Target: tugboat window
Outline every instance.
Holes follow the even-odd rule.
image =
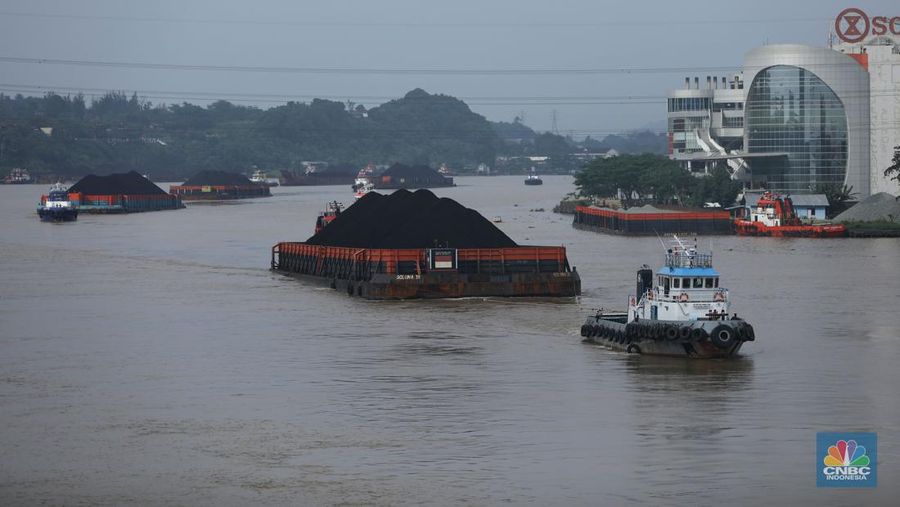
[[[713,279],[711,278],[706,278],[705,281],[705,288],[710,289],[708,288],[713,288]]]
[[[677,289],[680,288],[680,278],[673,278],[673,288]]]
[[[702,278],[694,278],[693,281],[693,288],[702,288]]]
[[[719,286],[719,278],[717,277],[715,278],[714,279],[714,284],[715,288],[718,288]]]
[[[664,277],[663,279],[664,293],[667,297],[669,295],[670,287],[670,278],[668,277]]]

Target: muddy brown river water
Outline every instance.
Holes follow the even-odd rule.
[[[437,191],[502,222],[497,226],[521,244],[565,245],[582,278],[584,296],[566,301],[479,299],[374,303],[268,271],[270,248],[277,241],[306,239],[327,200],[353,200],[349,187],[275,188],[274,197],[223,205],[195,204],[184,210],[121,216],[83,216],[71,224],[40,224],[33,208],[44,186],[0,186],[0,504],[356,505],[534,504],[539,505],[832,505],[893,504],[900,495],[900,239],[783,239],[727,237],[703,238],[739,313],[754,325],[758,341],[746,344],[739,359],[726,361],[656,359],[620,354],[582,343],[578,331],[585,315],[598,307],[621,308],[634,288],[634,271],[643,263],[659,267],[663,252],[658,239],[617,237],[572,229],[569,217],[550,213],[553,204],[573,188],[570,176],[547,176],[543,186],[524,186],[522,177],[458,178],[459,187]],[[878,434],[878,488],[853,490],[816,489],[816,431],[872,431]]]

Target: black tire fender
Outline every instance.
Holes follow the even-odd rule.
[[[710,336],[710,341],[717,347],[723,349],[729,348],[735,341],[737,339],[736,334],[734,329],[725,325],[720,325],[714,328]]]
[[[670,340],[674,340],[678,338],[678,331],[676,327],[672,326],[666,326],[665,333],[667,339]]]

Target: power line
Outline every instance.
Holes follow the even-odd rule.
[[[0,62],[18,64],[51,65],[162,70],[200,71],[291,74],[352,75],[398,75],[521,76],[546,75],[583,75],[676,74],[694,74],[742,71],[743,67],[739,65],[701,66],[618,67],[556,68],[511,68],[499,69],[455,68],[385,68],[254,66],[192,64],[66,59],[34,57],[0,56]],[[820,67],[833,66],[847,66],[847,62],[818,64]]]
[[[21,64],[59,65],[97,67],[166,70],[215,71],[257,73],[333,74],[404,75],[472,75],[476,76],[495,75],[523,76],[528,75],[587,75],[610,74],[654,74],[733,71],[740,68],[735,66],[679,67],[564,68],[518,68],[496,69],[450,68],[362,68],[340,67],[295,67],[212,65],[105,61],[4,56],[0,56],[0,62]]]
[[[672,26],[780,24],[827,22],[834,18],[808,17],[789,18],[783,17],[761,18],[749,18],[743,19],[734,17],[717,19],[659,20],[627,20],[576,22],[529,21],[519,22],[468,21],[462,22],[414,22],[354,21],[267,19],[184,18],[168,17],[96,15],[82,14],[37,13],[10,11],[0,11],[0,16],[14,17],[79,20],[128,21],[159,23],[202,24],[288,26],[318,27],[393,28],[432,28],[436,27],[459,28],[580,28],[650,26]]]

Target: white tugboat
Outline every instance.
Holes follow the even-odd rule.
[[[354,199],[360,199],[368,193],[375,189],[374,181],[375,179],[375,165],[370,164],[359,171],[352,187],[354,191]]]
[[[525,185],[542,185],[543,183],[542,179],[536,174],[534,169],[532,166],[531,173],[525,180]]]
[[[60,182],[50,188],[48,196],[43,196],[40,203],[37,208],[37,213],[42,221],[58,222],[63,221],[73,221],[77,219],[78,214],[78,210],[69,199],[67,189]]]
[[[696,247],[686,247],[676,236],[673,243],[666,253],[665,266],[660,269],[654,285],[652,270],[646,265],[637,271],[637,289],[635,295],[629,297],[627,312],[608,312],[601,310],[594,316],[588,317],[580,330],[586,341],[604,345],[616,350],[649,355],[682,356],[702,358],[730,357],[737,353],[745,341],[753,341],[755,337],[753,327],[730,312],[729,291],[719,285],[720,275],[712,266],[712,253],[699,253]]]

